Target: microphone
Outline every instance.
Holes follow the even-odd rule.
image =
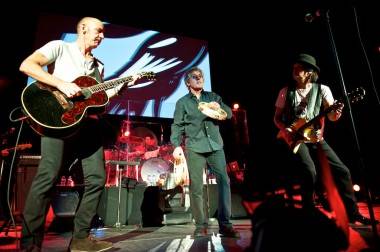
[[[318,9],[313,12],[307,12],[304,17],[305,22],[310,23],[314,22],[317,19],[321,16],[321,13],[320,9]]]

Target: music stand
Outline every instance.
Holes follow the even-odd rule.
[[[117,217],[117,221],[115,224],[116,229],[121,227],[120,218],[120,213],[121,195],[121,189],[122,185],[121,181],[122,177],[122,172],[124,168],[124,167],[128,167],[130,165],[136,166],[139,165],[140,162],[136,161],[128,161],[114,160],[110,160],[105,163],[116,164],[116,168],[118,173],[117,175],[118,177],[118,198]],[[122,167],[120,170],[120,166]],[[128,193],[127,196],[128,198]]]

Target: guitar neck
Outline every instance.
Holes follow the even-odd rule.
[[[130,76],[126,76],[128,77],[124,77],[112,80],[97,84],[87,88],[88,89],[89,89],[91,93],[95,93],[98,92],[103,91],[114,88],[122,84],[124,84],[132,81],[134,77]],[[131,86],[133,85],[128,85]]]

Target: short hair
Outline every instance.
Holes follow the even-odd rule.
[[[203,78],[204,75],[203,72],[199,67],[195,66],[196,67],[191,67],[190,69],[186,71],[184,75],[184,80],[186,84],[188,80],[192,77],[192,73],[196,71],[200,72]]]
[[[77,33],[80,33],[81,29],[83,25],[87,25],[89,22],[93,22],[94,21],[102,23],[103,22],[98,19],[93,17],[83,17],[83,18],[78,21],[80,22],[78,22],[76,27]]]

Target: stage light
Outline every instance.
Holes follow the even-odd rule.
[[[353,186],[353,190],[356,192],[359,192],[360,190],[360,186],[358,184],[354,184]]]
[[[233,106],[233,110],[238,110],[240,106],[238,103],[234,103]]]

